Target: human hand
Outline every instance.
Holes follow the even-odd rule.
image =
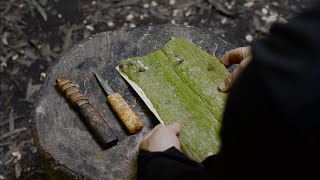
[[[164,151],[172,147],[173,146],[179,150],[180,150],[180,144],[179,140],[177,136],[179,135],[181,127],[178,123],[172,123],[171,125],[165,126],[161,124],[158,125],[146,135],[140,144],[140,145],[139,149],[148,150],[146,151],[155,152]]]
[[[233,85],[235,81],[240,75],[241,73],[250,62],[251,62],[252,58],[251,47],[249,46],[245,47],[243,47],[237,48],[227,52],[220,60],[222,64],[224,64],[227,68],[234,64],[239,64],[239,66],[226,78],[224,82],[221,83],[218,87],[219,91],[224,92],[224,93],[229,92]]]

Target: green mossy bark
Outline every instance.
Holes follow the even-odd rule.
[[[222,115],[226,98],[226,94],[220,93],[217,89],[217,85],[227,77],[229,73],[225,67],[216,58],[204,51],[188,40],[182,39],[173,39],[164,46],[163,49],[142,57],[131,58],[120,62],[120,68],[126,75],[142,89],[157,111],[162,120],[165,124],[169,124],[173,122],[178,122],[183,126],[180,135],[181,146],[184,152],[191,158],[199,162],[205,159],[208,155],[215,154],[219,151],[220,145],[219,131],[221,126]]]

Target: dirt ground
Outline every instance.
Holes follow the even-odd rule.
[[[311,0],[203,0],[160,0],[156,1],[148,0],[49,0],[0,0],[0,17],[1,21],[0,28],[1,41],[0,50],[0,179],[42,179],[46,177],[34,144],[30,127],[30,115],[35,96],[45,78],[48,67],[56,60],[57,55],[69,48],[72,44],[98,32],[134,27],[147,24],[164,24],[168,23],[188,25],[210,30],[236,46],[248,45],[252,40],[262,36],[267,33],[270,25],[276,22],[286,22],[304,9],[313,5]]]

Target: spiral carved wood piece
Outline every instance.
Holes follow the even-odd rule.
[[[95,138],[102,148],[108,148],[118,143],[118,139],[117,137],[109,126],[96,109],[89,103],[88,98],[81,93],[78,87],[74,84],[67,78],[64,77],[56,79],[56,82],[58,87],[69,101],[70,102],[77,107],[78,110],[82,116],[85,123],[88,126],[89,130]]]
[[[72,83],[72,81],[64,77],[60,78],[59,77],[56,81],[59,88],[65,95],[70,102],[78,107],[82,106],[81,105],[89,103],[88,98],[82,94],[76,85]]]

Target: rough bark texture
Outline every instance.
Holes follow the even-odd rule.
[[[220,57],[223,53],[232,48],[229,44],[211,33],[211,32],[189,27],[174,25],[164,25],[160,26],[148,26],[136,28],[129,31],[121,31],[102,33],[92,36],[75,45],[60,56],[58,62],[50,68],[44,84],[41,89],[36,100],[32,119],[36,144],[45,166],[51,177],[57,179],[64,177],[74,178],[103,179],[135,179],[136,175],[136,160],[140,141],[158,122],[138,96],[121,77],[115,69],[120,60],[132,57],[143,56],[161,48],[173,37],[182,37],[190,40],[211,54]],[[67,76],[71,78],[88,97],[93,106],[95,106],[119,138],[119,143],[108,150],[102,150],[88,131],[78,115],[71,107],[55,86],[55,79],[62,76]],[[134,135],[128,135],[109,105],[105,101],[105,95],[92,73],[97,72],[107,79],[114,91],[122,94],[134,111],[139,116],[145,127],[142,131]]]

